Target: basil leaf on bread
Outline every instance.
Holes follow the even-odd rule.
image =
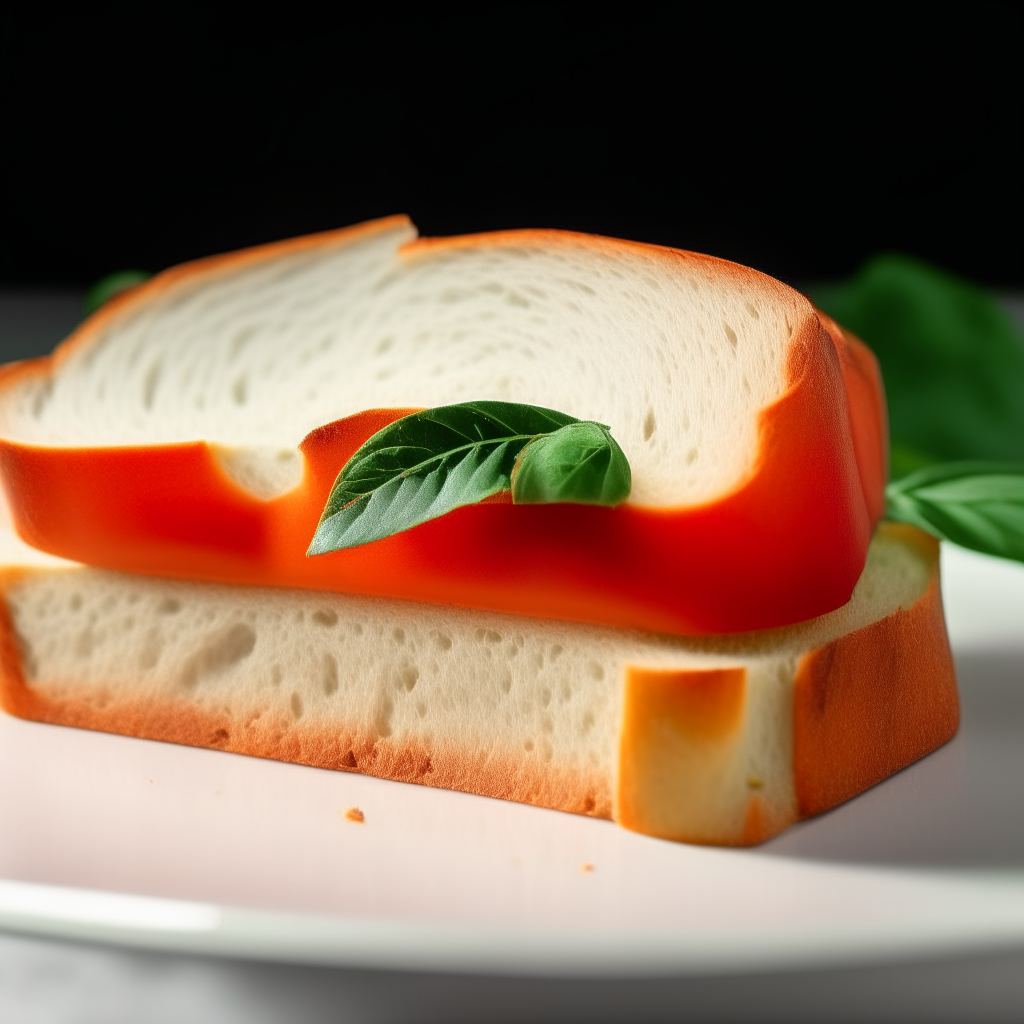
[[[495,401],[475,401],[426,410],[398,419],[369,438],[346,463],[335,482],[307,554],[314,555],[365,544],[404,531],[466,505],[474,504],[503,491],[511,491],[513,503],[532,504],[559,502],[616,506],[627,498],[632,485],[628,461],[606,426],[542,407]]]

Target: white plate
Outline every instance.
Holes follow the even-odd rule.
[[[1024,568],[949,548],[943,557],[951,632],[958,658],[964,711],[962,732],[946,747],[853,801],[752,851],[728,851],[671,844],[626,832],[610,823],[459,794],[226,754],[35,724],[0,716],[0,927],[166,948],[376,967],[501,973],[635,975],[698,973],[858,962],[1024,945]],[[345,820],[351,806],[363,810],[363,824]]]

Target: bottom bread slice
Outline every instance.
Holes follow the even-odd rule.
[[[849,604],[828,615],[784,629],[706,638],[655,635],[452,608],[318,592],[277,590],[170,581],[96,570],[42,556],[7,535],[0,579],[0,700],[7,711],[23,718],[352,771],[614,819],[629,829],[676,840],[730,845],[757,843],[804,816],[817,814],[851,797],[942,744],[955,733],[960,718],[955,678],[940,601],[937,542],[910,527],[883,523],[872,544],[866,568]]]

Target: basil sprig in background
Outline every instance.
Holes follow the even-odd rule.
[[[936,536],[984,553],[1024,562],[1024,465],[976,462],[959,462],[930,466],[890,483],[886,492],[888,518],[912,524]]]
[[[630,495],[631,477],[628,461],[606,426],[535,406],[492,401],[477,401],[431,409],[401,418],[373,435],[345,465],[335,483],[307,554],[314,555],[365,544],[400,532],[505,490],[511,490],[513,502],[523,504],[562,502],[605,505],[618,505]]]
[[[879,360],[887,393],[892,444],[891,472],[894,480],[932,464],[974,460],[1024,465],[1024,339],[1021,328],[991,294],[976,285],[908,256],[888,253],[869,260],[854,277],[845,283],[809,289],[811,298],[823,310],[870,345]]]

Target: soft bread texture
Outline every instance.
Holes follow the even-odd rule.
[[[871,353],[816,312],[803,296],[758,272],[698,254],[562,232],[532,231],[420,241],[406,218],[391,219],[178,267],[107,305],[49,358],[0,370],[0,472],[18,533],[32,545],[91,565],[166,576],[343,591],[686,634],[740,631],[800,621],[844,604],[862,570],[872,527],[882,513],[886,441],[881,381]],[[618,509],[477,505],[362,549],[304,557],[331,484],[353,448],[400,411],[472,399],[501,399],[540,405],[609,424],[632,466],[632,498]]]
[[[2,699],[4,709],[21,717],[348,770],[615,819],[628,828],[672,839],[721,844],[757,843],[807,814],[821,813],[942,744],[956,731],[959,705],[939,596],[936,542],[911,528],[884,524],[850,603],[835,612],[785,629],[715,638],[683,638],[345,595],[154,580],[61,563],[4,537]]]
[[[85,326],[49,377],[24,379],[0,405],[0,428],[7,437],[32,444],[86,446],[158,444],[205,440],[221,446],[223,464],[234,480],[261,498],[271,497],[297,485],[302,471],[297,447],[310,430],[369,408],[438,406],[482,397],[535,404],[608,423],[631,463],[636,504],[666,507],[699,503],[732,489],[750,470],[757,453],[757,413],[780,397],[786,388],[786,358],[795,329],[815,314],[805,298],[766,276],[705,257],[555,232],[524,232],[438,242],[416,242],[413,225],[397,217],[341,236],[323,236],[298,249],[284,245],[257,258],[228,260],[164,275]]]

